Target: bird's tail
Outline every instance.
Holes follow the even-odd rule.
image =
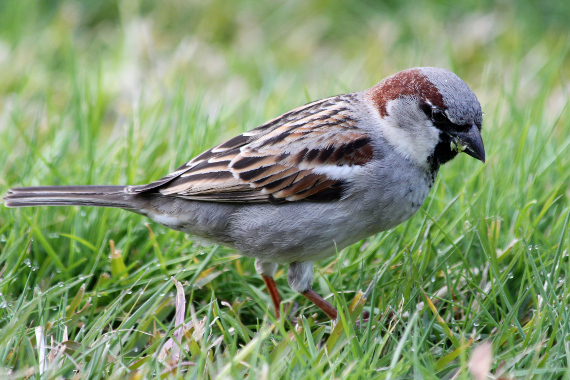
[[[39,187],[26,187],[10,189],[4,199],[5,206],[10,207],[54,206],[70,206],[74,205],[79,206],[88,206],[109,207],[127,209],[138,209],[138,204],[137,195],[128,193],[126,191],[127,186],[41,186]]]

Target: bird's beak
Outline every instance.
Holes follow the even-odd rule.
[[[485,162],[485,152],[482,138],[479,130],[477,126],[473,124],[469,130],[460,132],[455,131],[450,134],[452,141],[452,149],[453,149],[459,152],[463,152],[480,161]]]

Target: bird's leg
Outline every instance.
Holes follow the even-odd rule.
[[[288,282],[291,288],[301,294],[312,302],[324,312],[328,316],[333,320],[336,320],[337,316],[337,312],[335,308],[314,291],[312,290],[313,274],[313,262],[307,262],[294,262],[290,263],[288,273]]]
[[[256,271],[260,274],[266,286],[274,307],[276,319],[280,317],[280,309],[281,299],[273,277],[278,267],[277,263],[266,262],[256,259],[255,264]]]
[[[318,307],[332,320],[337,320],[337,312],[335,308],[318,294],[311,289],[301,293],[301,294],[312,302]]]
[[[274,280],[273,277],[265,276],[266,275],[261,275],[262,278],[265,284],[274,306],[276,319],[277,318],[278,320],[280,316],[280,310],[281,298],[280,296]]]

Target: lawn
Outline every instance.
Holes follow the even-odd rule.
[[[392,73],[414,66],[439,66],[455,71],[476,92],[484,111],[483,137],[487,154],[485,165],[463,154],[443,168],[422,209],[406,223],[354,245],[316,264],[314,289],[340,309],[341,319],[336,325],[287,285],[286,266],[277,271],[276,282],[287,305],[297,306],[298,324],[274,318],[270,299],[250,260],[223,246],[203,246],[191,236],[166,229],[138,215],[121,210],[72,207],[8,209],[0,205],[0,379],[106,378],[287,378],[470,379],[489,362],[494,378],[570,379],[570,16],[570,2],[564,1],[440,1],[415,3],[323,0],[279,2],[231,1],[16,1],[0,0],[0,195],[15,186],[90,184],[143,184],[159,178],[206,149],[311,100],[366,89]],[[372,314],[369,323],[358,325],[353,322],[363,308]]]

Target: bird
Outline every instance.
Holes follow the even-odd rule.
[[[312,102],[285,113],[256,128],[232,138],[198,155],[169,174],[149,184],[137,185],[44,186],[11,188],[3,199],[6,207],[51,206],[89,206],[119,208],[143,215],[163,226],[233,248],[243,256],[254,258],[256,271],[263,279],[274,307],[275,315],[279,319],[281,298],[273,278],[280,264],[288,264],[287,278],[289,286],[312,302],[334,321],[337,317],[337,310],[312,289],[315,261],[329,257],[344,248],[377,233],[393,228],[413,216],[421,207],[434,183],[440,167],[462,152],[485,163],[485,151],[481,134],[483,114],[477,97],[463,80],[447,69],[431,67],[416,67],[395,73],[367,90],[334,96]]]

